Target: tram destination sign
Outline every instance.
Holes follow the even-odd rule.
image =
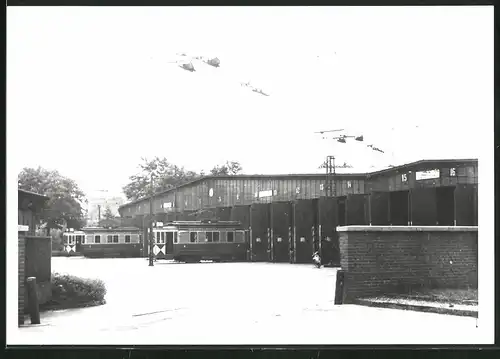
[[[417,181],[422,180],[435,179],[440,177],[440,170],[438,169],[433,169],[431,170],[421,171],[417,171],[416,174],[416,179]]]

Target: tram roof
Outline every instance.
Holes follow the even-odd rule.
[[[140,231],[140,228],[134,227],[86,227],[82,229],[84,230],[82,231],[89,231],[112,232],[116,232],[135,231]]]
[[[242,222],[236,221],[174,221],[165,223],[162,227],[155,227],[158,228],[167,227],[171,226],[180,227],[220,227],[225,228],[240,227]]]

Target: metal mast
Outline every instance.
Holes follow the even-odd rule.
[[[327,156],[326,163],[325,162],[326,174],[326,196],[329,197],[335,197],[336,195],[335,174],[336,174],[335,169],[335,157],[333,156]]]

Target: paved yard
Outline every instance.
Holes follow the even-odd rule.
[[[481,343],[474,318],[365,307],[351,305],[333,306],[335,269],[329,268],[316,269],[311,265],[256,263],[213,263],[181,264],[158,261],[150,268],[146,259],[92,259],[55,257],[52,262],[53,271],[105,280],[108,289],[107,304],[97,307],[41,313],[42,326],[19,328],[15,339],[17,343],[58,344],[291,344],[385,344],[403,343],[454,344]]]

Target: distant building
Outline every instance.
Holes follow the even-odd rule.
[[[99,221],[99,211],[102,220],[103,219],[103,215],[107,207],[109,207],[115,216],[119,216],[118,208],[125,203],[124,198],[116,196],[111,197],[101,196],[98,196],[89,198],[88,203],[88,221],[87,225],[97,225]]]

